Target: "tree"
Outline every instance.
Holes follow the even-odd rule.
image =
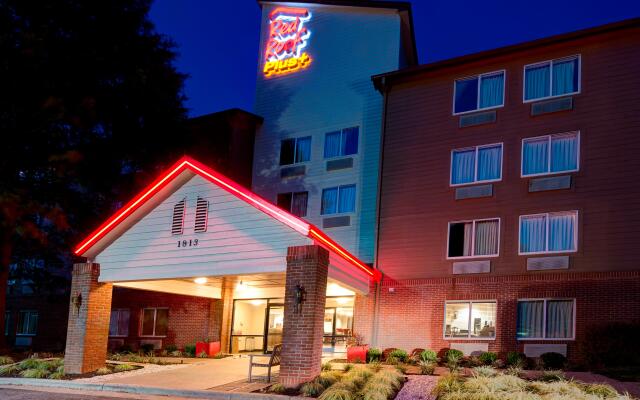
[[[172,41],[156,32],[148,17],[150,0],[0,0],[0,177],[0,327],[3,323],[9,265],[23,258],[37,257],[56,263],[71,264],[73,247],[84,233],[113,210],[117,201],[128,197],[132,188],[164,166],[158,162],[170,150],[172,141],[179,139],[185,116],[183,89],[184,76],[174,68],[175,47]]]

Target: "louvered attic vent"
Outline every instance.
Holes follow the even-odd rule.
[[[173,210],[172,225],[171,231],[173,235],[179,235],[183,234],[186,199],[186,198],[180,201],[175,205]]]
[[[208,201],[202,198],[198,197],[197,200],[195,222],[195,232],[206,232],[207,228],[208,216]]]

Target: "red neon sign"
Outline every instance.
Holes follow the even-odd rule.
[[[311,19],[311,15],[307,9],[283,7],[278,7],[269,14],[269,35],[265,47],[265,63],[263,71],[266,76],[278,75],[293,72],[307,67],[312,61],[308,54],[302,51],[306,46],[311,33],[304,24]]]
[[[184,171],[189,170],[199,175],[300,233],[318,242],[354,266],[363,271],[377,281],[381,278],[379,271],[372,269],[354,256],[319,229],[303,220],[283,210],[252,192],[194,159],[185,156],[176,163],[166,172],[160,176],[80,243],[74,251],[75,254],[81,256],[111,231]]]

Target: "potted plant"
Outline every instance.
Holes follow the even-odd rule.
[[[367,358],[367,354],[369,349],[368,345],[364,343],[364,338],[361,334],[354,333],[352,337],[350,337],[347,343],[347,362],[352,363],[366,363]]]
[[[210,341],[207,337],[202,341],[196,342],[196,346],[195,353],[197,355],[205,354],[210,357],[215,356],[219,353],[221,349],[221,345],[220,341]]]

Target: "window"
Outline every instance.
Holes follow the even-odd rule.
[[[451,175],[450,184],[453,186],[475,183],[497,181],[501,180],[502,160],[502,156],[503,144],[491,144],[493,145],[479,146],[453,150],[451,157]]]
[[[519,249],[520,254],[535,254],[546,253],[575,252],[577,249],[577,225],[578,211],[569,211],[520,216],[519,240],[520,244]]]
[[[472,257],[487,256],[497,256],[499,251],[499,229],[500,221],[497,219],[478,220],[449,223],[448,250],[448,258]]]
[[[579,132],[570,132],[568,133],[556,134],[524,139],[522,143],[522,162],[521,173],[523,177],[541,175],[571,172],[579,170],[579,147],[580,139]]]
[[[480,110],[500,107],[504,105],[504,85],[505,71],[498,71],[456,80],[454,84],[454,115]]]
[[[209,202],[201,197],[197,197],[196,207],[195,224],[194,231],[198,233],[199,232],[206,232],[207,228],[208,218],[208,212]]]
[[[168,308],[143,308],[141,327],[141,336],[166,336],[168,323]]]
[[[305,217],[307,213],[308,192],[304,192],[284,193],[279,193],[277,196],[277,203],[278,207],[290,212],[294,215],[301,217]]]
[[[355,205],[356,189],[355,185],[344,185],[342,186],[323,189],[322,195],[321,214],[323,215],[330,214],[354,212],[355,210]]]
[[[326,133],[325,137],[324,158],[330,158],[350,155],[357,154],[358,150],[358,145],[359,127],[352,127],[338,131]]]
[[[10,311],[6,311],[5,313],[4,326],[4,335],[7,336],[9,335],[10,327],[10,323],[11,313]]]
[[[16,335],[26,335],[35,336],[37,332],[38,320],[38,311],[20,311],[18,314],[18,321],[16,331]]]
[[[115,309],[111,311],[109,330],[109,336],[119,336],[124,337],[128,336],[129,332],[129,327],[130,311],[127,309]]]
[[[580,90],[580,56],[573,56],[567,58],[552,60],[525,66],[524,77],[525,82],[524,87],[524,102],[578,93]]]
[[[517,326],[516,335],[518,339],[574,339],[575,311],[575,299],[528,299],[518,301],[517,314]]]
[[[311,136],[306,137],[296,138],[282,140],[281,144],[280,161],[280,165],[289,165],[297,163],[305,162],[310,160],[311,146]]]
[[[495,339],[496,301],[449,301],[445,303],[445,313],[444,336],[447,339],[460,338]]]
[[[171,231],[173,235],[179,235],[183,234],[184,226],[184,220],[186,205],[186,198],[183,198],[182,200],[175,204],[173,211],[172,220],[172,227]]]

